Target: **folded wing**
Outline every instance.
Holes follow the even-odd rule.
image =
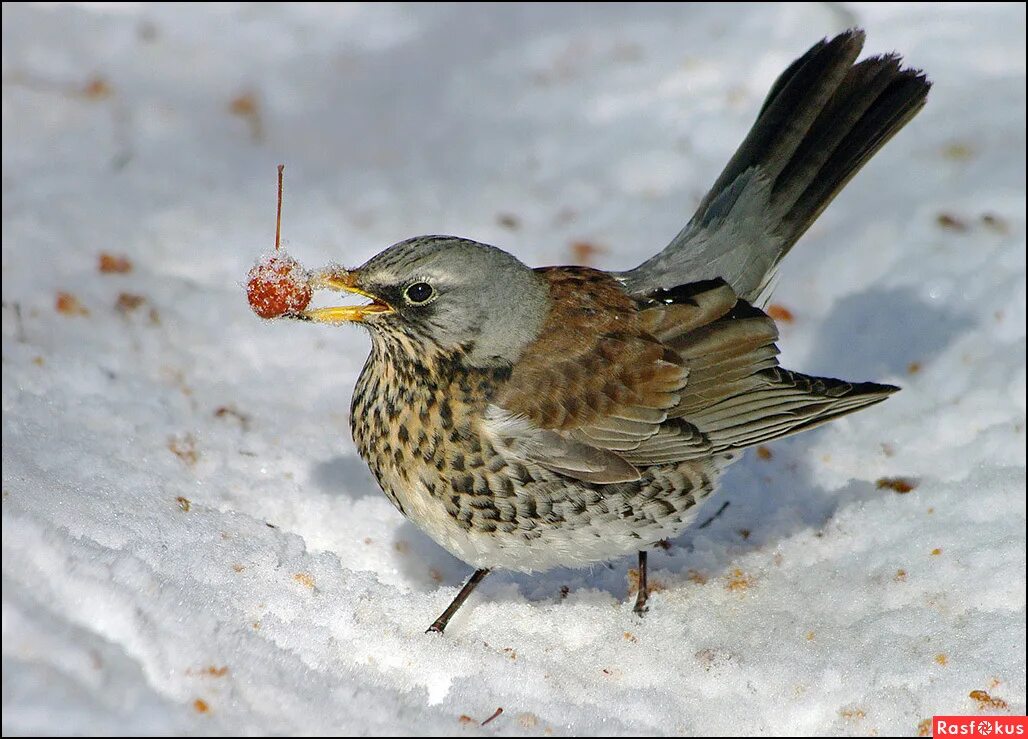
[[[638,301],[626,295],[615,280],[595,270],[553,268],[545,271],[556,303],[548,322],[486,414],[486,425],[498,449],[572,478],[599,484],[637,480],[641,468],[696,459],[769,441],[813,427],[885,399],[898,388],[871,383],[852,383],[791,372],[777,366],[777,331],[772,318],[737,297],[727,283],[719,279],[655,291]]]

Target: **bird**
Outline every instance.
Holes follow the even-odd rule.
[[[683,229],[659,252],[628,271],[608,272],[584,266],[530,267],[500,248],[453,236],[421,236],[397,242],[355,269],[329,267],[310,273],[313,288],[362,296],[365,302],[294,311],[288,317],[308,322],[362,326],[370,333],[371,351],[353,392],[349,426],[357,449],[393,506],[441,546],[475,570],[456,597],[427,631],[441,633],[478,584],[492,571],[539,572],[556,567],[580,567],[637,554],[640,584],[633,610],[640,615],[648,611],[647,549],[686,530],[726,469],[746,448],[800,432],[883,401],[899,389],[890,385],[810,376],[779,366],[776,323],[765,311],[780,262],[857,171],[923,108],[931,85],[923,71],[904,67],[897,53],[858,60],[866,34],[855,28],[818,42],[786,68],[773,84],[748,134]]]

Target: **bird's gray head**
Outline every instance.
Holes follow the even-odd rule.
[[[467,359],[476,366],[493,366],[516,361],[524,347],[536,337],[549,309],[548,289],[536,273],[509,254],[497,248],[461,238],[442,236],[421,236],[395,244],[352,271],[326,270],[315,276],[316,285],[359,294],[372,300],[371,305],[321,309],[307,312],[312,319],[331,322],[359,322],[370,330],[375,341],[399,344],[405,352],[467,352]]]

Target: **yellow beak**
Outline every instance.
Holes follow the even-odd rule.
[[[329,289],[358,295],[370,299],[370,303],[363,305],[320,308],[303,311],[299,316],[310,321],[332,324],[338,324],[363,321],[367,316],[375,314],[392,313],[393,308],[374,295],[363,290],[356,286],[356,272],[328,268],[312,274],[311,285],[313,289]]]

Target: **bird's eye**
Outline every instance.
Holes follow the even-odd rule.
[[[434,293],[432,286],[425,282],[417,282],[407,287],[405,291],[405,296],[408,301],[413,304],[423,304],[433,297]]]

